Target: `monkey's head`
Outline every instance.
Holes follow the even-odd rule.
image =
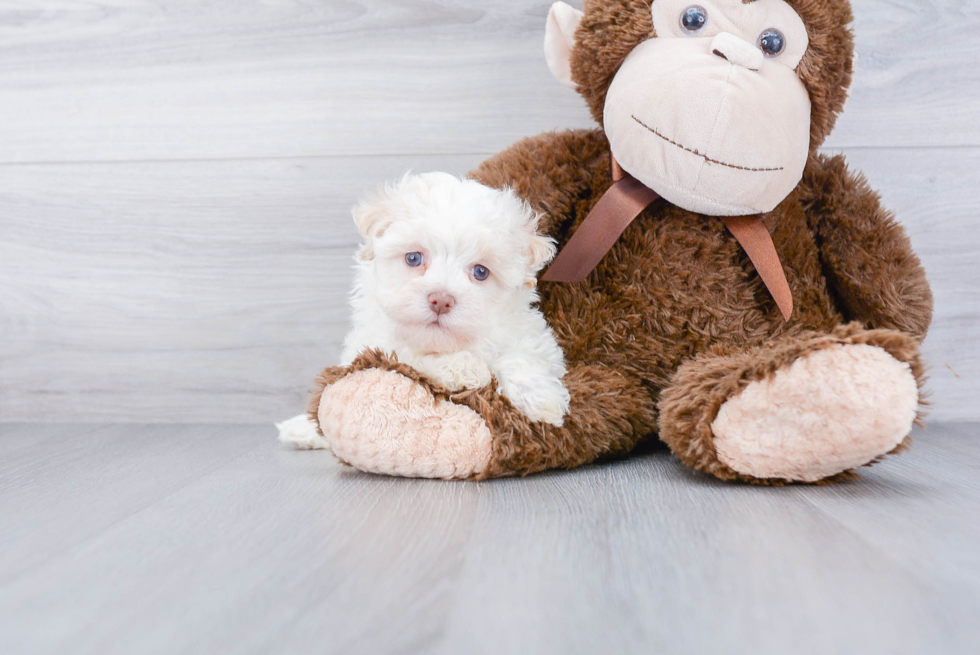
[[[716,215],[741,215],[772,211],[798,184],[808,157],[827,137],[846,99],[852,71],[853,39],[849,26],[852,17],[849,0],[586,0],[584,13],[560,1],[550,9],[544,47],[549,67],[558,79],[579,91],[606,132],[613,153],[623,169],[673,203],[692,211]]]

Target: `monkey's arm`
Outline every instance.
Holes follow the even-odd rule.
[[[922,266],[904,230],[881,205],[879,195],[869,187],[864,177],[849,171],[842,156],[827,157],[818,154],[808,162],[800,187],[800,198],[812,229],[816,232],[825,274],[847,320],[860,320],[870,327],[897,329],[911,334],[921,340],[925,335],[932,319],[933,297]]]
[[[510,187],[520,197],[528,201],[535,210],[547,213],[540,227],[544,233],[553,234],[556,228],[553,217],[567,219],[574,214],[574,207],[595,184],[598,176],[609,176],[609,144],[601,130],[570,130],[543,134],[525,138],[487,160],[469,174],[471,178],[485,185],[496,188]]]
[[[653,399],[640,381],[601,364],[571,366],[563,381],[570,395],[570,411],[561,427],[531,420],[493,387],[453,393],[404,364],[396,362],[379,351],[365,351],[343,370],[327,369],[320,377],[310,404],[310,415],[337,458],[367,472],[412,477],[451,478],[486,478],[528,474],[552,468],[571,468],[593,461],[602,456],[627,452],[642,438],[654,431],[656,409]]]

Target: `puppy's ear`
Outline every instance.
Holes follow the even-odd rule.
[[[528,235],[527,242],[528,264],[528,277],[526,281],[533,287],[536,283],[535,276],[546,264],[552,260],[556,253],[556,244],[552,238],[538,234],[537,228],[543,215],[533,214],[527,225]]]
[[[360,234],[365,242],[355,256],[359,260],[368,261],[374,258],[373,245],[374,239],[380,237],[393,221],[392,217],[391,194],[389,188],[382,188],[376,196],[362,201],[352,209],[353,220]]]

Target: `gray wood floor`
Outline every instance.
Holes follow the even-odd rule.
[[[510,653],[980,653],[980,423],[940,424],[917,434],[913,451],[865,470],[860,481],[824,487],[757,488],[719,483],[684,469],[664,453],[523,479],[455,483],[378,477],[343,468],[327,453],[281,449],[268,426],[0,425],[0,653]]]
[[[461,172],[524,136],[552,129],[592,126],[583,101],[551,78],[541,53],[547,0],[94,0],[83,2],[0,0],[0,421],[175,422],[270,422],[298,413],[316,371],[335,362],[349,316],[345,300],[355,237],[348,210],[361,193],[409,169]],[[851,99],[827,145],[863,171],[909,231],[937,295],[937,320],[926,344],[935,420],[980,420],[980,266],[980,66],[980,4],[974,0],[862,0],[854,2],[858,65]]]

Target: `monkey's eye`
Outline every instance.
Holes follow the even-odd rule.
[[[424,259],[422,253],[418,252],[412,252],[405,255],[405,261],[408,266],[413,267],[418,267],[423,263]]]
[[[758,42],[758,46],[767,57],[777,57],[785,48],[785,37],[780,31],[773,28],[769,28],[760,35]]]
[[[489,277],[490,273],[489,269],[482,265],[478,264],[472,267],[472,274],[475,279],[479,281],[484,281]]]
[[[708,16],[706,10],[700,6],[695,5],[687,8],[682,12],[680,19],[680,23],[683,30],[690,34],[696,33],[702,30],[706,25]]]

